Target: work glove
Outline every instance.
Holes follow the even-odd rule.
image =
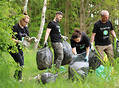
[[[42,47],[47,47],[48,45],[48,43],[46,42],[44,42],[44,46]]]
[[[66,36],[62,36],[63,39],[66,40],[69,38]]]
[[[93,43],[91,43],[91,50],[94,51],[95,49]]]
[[[84,60],[86,61],[84,62],[88,62],[88,56],[86,56]]]
[[[24,37],[22,37],[22,43],[24,41]]]

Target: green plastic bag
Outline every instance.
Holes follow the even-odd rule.
[[[96,70],[96,74],[98,77],[106,79],[110,79],[111,74],[112,70],[112,67],[105,67],[102,65],[100,65]]]
[[[66,68],[64,66],[60,66],[60,73],[66,72]]]

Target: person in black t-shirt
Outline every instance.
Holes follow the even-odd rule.
[[[110,60],[112,65],[114,64],[113,61],[114,54],[113,53],[113,49],[109,36],[110,38],[110,32],[114,38],[116,38],[117,41],[116,35],[114,31],[114,29],[111,22],[109,20],[109,12],[106,10],[102,10],[101,13],[101,20],[97,21],[94,25],[94,30],[93,28],[91,39],[91,44],[93,47],[93,41],[95,41],[95,46],[99,53],[101,57],[102,60],[104,57],[104,52],[105,52]]]
[[[54,53],[55,57],[54,62],[56,64],[56,68],[59,68],[60,67],[64,56],[63,51],[63,47],[61,41],[62,36],[63,38],[67,38],[66,37],[61,35],[60,28],[59,24],[58,24],[61,20],[63,16],[63,13],[59,11],[55,13],[57,14],[56,15],[53,21],[49,22],[49,24],[48,24],[45,37],[44,46],[46,45],[49,34],[51,39],[53,50],[54,48]]]
[[[75,31],[72,35],[71,39],[70,40],[73,54],[80,54],[86,52],[85,59],[87,62],[88,60],[89,53],[90,45],[90,41],[88,37],[84,32],[80,32],[80,30],[76,29],[75,30]]]
[[[15,35],[14,34],[12,40],[15,42],[18,50],[19,51],[14,53],[10,51],[11,52],[9,52],[11,56],[12,56],[16,63],[18,63],[19,66],[20,64],[20,69],[16,68],[18,69],[15,71],[14,77],[19,80],[21,81],[22,79],[22,71],[24,64],[24,57],[22,49],[20,47],[19,42],[20,44],[23,38],[24,37],[29,36],[29,33],[27,25],[29,22],[30,17],[28,15],[24,15],[24,16],[19,22],[19,23],[13,26],[13,32]]]

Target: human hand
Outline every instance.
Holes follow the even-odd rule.
[[[66,40],[69,38],[66,36],[62,36],[63,39]]]
[[[48,45],[47,41],[46,43],[45,41],[43,47],[47,47]]]
[[[91,43],[91,50],[94,51],[95,49],[93,43]]]
[[[84,60],[86,61],[84,62],[88,62],[88,56],[86,56]]]

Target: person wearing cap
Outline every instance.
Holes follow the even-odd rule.
[[[27,25],[28,25],[30,18],[28,15],[24,15],[23,18],[19,21],[20,22],[14,25],[12,31],[13,29],[13,35],[14,33],[12,40],[16,43],[17,51],[15,53],[10,51],[11,52],[9,52],[11,56],[12,56],[14,60],[18,65],[20,68],[18,69],[17,67],[17,70],[15,72],[14,77],[19,80],[22,80],[22,72],[24,64],[24,57],[23,52],[20,46],[21,42],[22,41],[24,37],[29,36],[29,33]]]
[[[116,38],[117,41],[116,35],[114,31],[113,25],[112,24],[110,20],[109,19],[109,12],[107,10],[103,10],[100,12],[101,18],[101,20],[98,20],[94,25],[93,32],[92,30],[91,43],[91,49],[93,49],[93,43],[95,40],[95,46],[97,50],[100,55],[100,57],[103,61],[104,55],[104,51],[107,55],[107,56],[109,59],[111,65],[114,65],[114,61],[113,57],[114,57],[113,49],[109,36],[110,38],[110,32],[111,34],[114,38]]]
[[[61,39],[63,37],[64,38],[68,38],[66,36],[62,36],[61,34],[59,22],[60,22],[63,16],[63,13],[60,11],[58,11],[58,13],[57,11],[53,21],[50,21],[47,27],[46,33],[44,41],[44,47],[46,45],[49,34],[50,35],[52,46],[54,50],[54,58],[55,56],[54,63],[56,64],[56,68],[60,68],[64,55],[63,52],[63,47]]]

